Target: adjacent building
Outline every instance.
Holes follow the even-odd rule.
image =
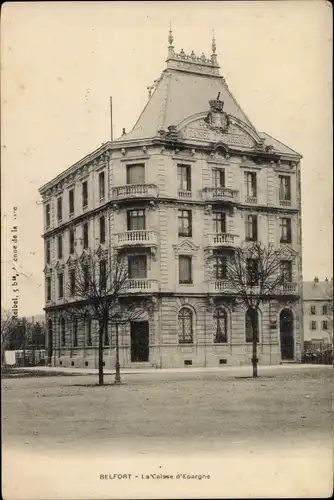
[[[287,281],[270,305],[263,306],[259,314],[259,363],[279,363],[283,360],[299,361],[300,357],[302,332],[301,307],[301,242],[300,155],[267,133],[259,132],[240,107],[220,73],[214,39],[211,57],[175,51],[170,31],[166,67],[150,92],[149,99],[132,130],[112,142],[106,143],[40,188],[44,206],[45,277],[47,334],[50,360],[56,365],[97,367],[97,326],[93,321],[67,320],[65,310],[70,300],[67,284],[71,278],[71,265],[92,249],[103,256],[116,249],[129,264],[129,293],[134,298],[147,295],[152,303],[146,317],[122,327],[120,333],[120,361],[122,366],[143,366],[162,367],[236,365],[249,363],[252,356],[251,334],[247,311],[235,305],[234,294],[225,278],[226,261],[235,248],[245,241],[258,241],[284,248],[285,258],[280,262]],[[114,336],[110,330],[110,337],[105,339],[105,367],[113,367],[115,360]]]
[[[304,320],[304,339],[305,347],[313,347],[321,349],[326,347],[332,345],[333,325],[333,313],[332,309],[333,303],[333,279],[322,281],[322,283],[316,276],[312,282],[303,282],[303,298]]]

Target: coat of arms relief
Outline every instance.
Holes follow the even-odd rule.
[[[224,107],[224,102],[220,100],[220,92],[219,92],[216,100],[209,100],[210,110],[205,119],[205,123],[212,129],[222,133],[227,133],[230,124],[228,115],[223,111]]]

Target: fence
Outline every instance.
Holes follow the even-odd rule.
[[[306,350],[302,355],[302,363],[313,364],[320,364],[329,365],[333,364],[333,350],[331,349],[325,349],[327,350],[319,351],[312,351]]]

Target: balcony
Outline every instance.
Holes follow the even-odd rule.
[[[178,192],[178,197],[180,198],[191,199],[192,197],[192,191],[179,189]]]
[[[245,198],[245,203],[255,205],[253,204],[257,204],[257,197],[255,196],[250,196],[246,195]]]
[[[229,188],[223,187],[207,187],[202,190],[203,196],[204,201],[215,202],[223,201],[228,202],[237,202],[238,191]]]
[[[280,206],[287,207],[291,207],[291,200],[287,199],[280,199],[279,202]]]
[[[136,279],[131,279],[127,280],[127,292],[125,293],[154,293],[159,292],[159,281],[154,279],[140,278]]]
[[[112,197],[114,201],[124,200],[129,199],[145,199],[150,198],[148,199],[156,198],[158,194],[158,189],[156,185],[152,184],[130,184],[128,185],[114,187],[112,191]]]
[[[207,234],[206,239],[206,247],[211,247],[216,248],[225,247],[229,248],[230,247],[234,247],[238,246],[239,240],[239,236],[233,234],[223,233],[210,233],[212,234]]]
[[[233,293],[233,291],[230,284],[227,280],[210,280],[207,284],[207,292],[211,294],[214,293],[223,293],[228,294]]]
[[[298,295],[298,283],[288,282],[287,283],[283,283],[280,289],[280,294],[285,295]]]
[[[114,233],[114,241],[115,247],[134,247],[138,246],[155,247],[157,246],[157,240],[158,242],[157,233],[153,230],[136,230],[132,231],[127,231],[119,233]]]

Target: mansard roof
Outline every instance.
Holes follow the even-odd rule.
[[[166,130],[171,126],[177,127],[191,116],[199,115],[209,111],[209,102],[215,99],[223,101],[224,113],[235,118],[242,123],[262,141],[264,147],[269,146],[274,152],[301,157],[297,152],[266,133],[258,132],[231,92],[225,80],[220,74],[217,60],[215,39],[212,43],[212,55],[208,59],[203,53],[199,58],[192,52],[189,56],[181,49],[181,53],[175,53],[173,45],[173,37],[170,31],[167,63],[167,67],[162,73],[160,77],[151,88],[151,94],[148,101],[133,128],[129,133],[123,135],[114,141],[114,143],[147,139],[151,139],[159,135],[159,130]]]

